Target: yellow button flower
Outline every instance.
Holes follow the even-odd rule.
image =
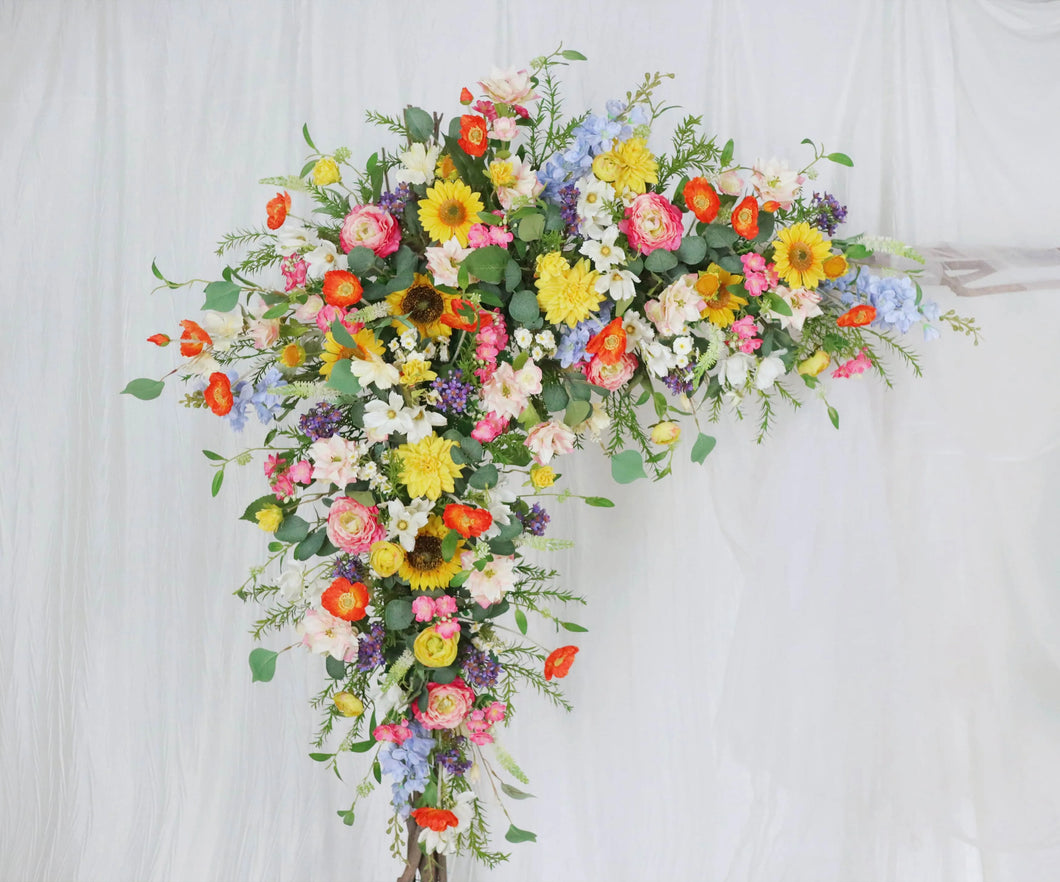
[[[413,649],[416,659],[426,667],[438,668],[447,667],[455,661],[457,653],[459,637],[444,638],[439,635],[432,626],[425,629],[415,640]]]
[[[312,172],[313,183],[318,186],[324,186],[339,182],[341,178],[340,170],[335,160],[330,157],[322,157],[314,166]]]
[[[372,569],[378,576],[385,578],[395,574],[404,560],[405,554],[401,546],[387,541],[376,541],[370,549],[369,563]]]

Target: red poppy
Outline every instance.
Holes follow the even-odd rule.
[[[483,117],[474,115],[461,115],[461,134],[457,144],[468,154],[475,157],[481,156],[486,150],[488,146],[487,124]]]
[[[714,220],[718,213],[720,205],[720,198],[711,184],[704,177],[696,177],[687,182],[682,192],[686,206],[692,211],[700,222],[709,223]]]
[[[167,335],[162,333],[157,333],[147,338],[147,341],[161,347],[167,346],[171,342],[171,338]]]
[[[357,276],[345,270],[332,270],[325,273],[323,284],[323,292],[324,298],[328,304],[342,308],[347,308],[359,302],[362,298],[363,288]]]
[[[603,328],[591,338],[586,346],[586,352],[596,357],[605,364],[613,365],[619,362],[626,353],[627,337],[622,318],[616,318]]]
[[[204,392],[204,398],[213,413],[219,416],[223,416],[230,412],[233,406],[233,398],[230,380],[227,375],[221,372],[214,372],[210,376],[207,388]]]
[[[474,99],[474,97],[470,90],[465,87],[461,90],[459,102],[464,105],[470,105]]]
[[[492,523],[492,516],[489,511],[460,504],[448,504],[443,513],[443,521],[450,529],[454,530],[465,538],[477,537],[489,529]]]
[[[553,651],[546,659],[544,667],[545,680],[550,680],[554,677],[562,678],[567,675],[579,650],[577,646],[563,646]]]
[[[473,302],[462,298],[454,298],[451,302],[449,308],[438,318],[441,323],[457,330],[466,331],[475,331],[478,325],[478,315],[477,310]]]
[[[267,202],[266,209],[268,218],[267,223],[268,228],[274,230],[282,226],[291,207],[291,197],[286,191],[278,194],[272,199]]]
[[[360,582],[352,583],[343,576],[335,579],[322,595],[321,604],[330,614],[347,621],[357,621],[366,617],[366,607],[369,601],[369,593],[366,586]]]
[[[193,321],[185,319],[180,322],[182,329],[180,352],[183,357],[193,357],[199,355],[205,346],[212,346],[212,339],[204,329]]]
[[[412,810],[411,815],[420,827],[430,829],[436,832],[441,832],[450,827],[457,827],[460,821],[452,811],[436,808],[426,807]]]
[[[837,325],[841,327],[861,327],[869,324],[876,318],[876,308],[867,304],[862,304],[853,307],[845,313],[837,318]]]
[[[742,237],[749,240],[755,238],[759,233],[758,221],[759,205],[753,196],[747,196],[734,208],[732,216],[732,227]]]

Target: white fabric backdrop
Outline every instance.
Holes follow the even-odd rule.
[[[655,68],[679,74],[667,94],[737,142],[738,156],[802,155],[796,145],[807,135],[854,156],[857,167],[821,182],[851,204],[850,226],[925,244],[1057,248],[1060,178],[1052,172],[1060,126],[1060,3],[1012,0],[833,2],[390,3],[8,2],[0,4],[0,82],[5,258],[0,349],[5,355],[0,538],[0,880],[381,880],[398,874],[384,847],[385,793],[348,830],[334,815],[352,801],[353,762],[344,785],[306,758],[315,719],[306,704],[319,665],[286,655],[272,685],[249,684],[250,610],[230,596],[261,549],[261,535],[234,520],[257,489],[257,466],[230,477],[216,502],[199,449],[238,450],[225,426],[179,409],[173,388],[151,405],[116,395],[130,377],[164,373],[170,360],[142,340],[198,310],[199,293],[149,294],[152,257],[172,277],[216,277],[222,264],[211,253],[221,232],[258,220],[270,192],[255,180],[301,168],[300,124],[307,120],[319,145],[349,145],[362,160],[380,140],[362,124],[364,108],[394,111],[408,102],[455,112],[457,91],[498,64],[519,64],[565,40],[591,59],[569,70],[569,107],[601,106]],[[454,880],[725,880],[729,882],[1030,882],[1060,875],[1060,552],[1056,543],[1060,421],[1050,329],[1060,282],[1051,289],[962,300],[932,287],[941,304],[977,315],[987,339],[977,350],[961,337],[924,347],[925,381],[899,376],[894,393],[857,379],[835,390],[842,432],[812,402],[756,448],[747,426],[724,422],[707,467],[682,466],[668,483],[613,489],[601,457],[587,450],[565,469],[573,490],[614,496],[616,510],[556,508],[553,535],[576,537],[579,549],[554,558],[570,585],[591,596],[581,654],[567,684],[578,709],[569,717],[528,699],[505,739],[540,799],[516,804],[516,822],[540,835],[494,875],[459,862]]]

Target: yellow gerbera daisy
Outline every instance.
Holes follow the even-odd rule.
[[[417,442],[402,444],[395,452],[400,462],[399,478],[406,486],[411,497],[425,496],[434,502],[445,492],[454,492],[454,479],[462,475],[463,466],[452,461],[451,451],[455,442],[432,433]]]
[[[830,254],[831,242],[823,237],[820,231],[805,222],[800,222],[781,231],[773,243],[776,272],[792,288],[815,288],[826,276],[823,266],[825,260]]]
[[[695,289],[706,303],[700,315],[708,320],[713,324],[722,328],[729,327],[735,320],[735,312],[741,307],[747,305],[747,300],[731,292],[728,286],[737,284],[742,280],[742,276],[730,273],[716,263],[711,263],[705,272],[701,273],[695,284]]]
[[[321,356],[323,362],[319,370],[320,375],[329,377],[334,365],[340,360],[353,358],[366,359],[371,355],[382,356],[384,349],[383,345],[377,341],[371,330],[365,328],[357,332],[353,337],[356,344],[356,348],[349,348],[338,343],[330,331],[326,333],[324,347]]]
[[[538,292],[538,303],[545,311],[546,320],[554,325],[565,323],[572,328],[598,310],[604,296],[596,290],[595,284],[599,274],[590,268],[589,260],[582,258],[572,267],[561,273],[543,275],[535,281]]]
[[[457,542],[457,550],[448,562],[442,556],[442,541],[449,531],[442,520],[436,515],[431,515],[426,525],[418,531],[413,550],[405,553],[401,564],[397,572],[399,578],[408,583],[412,590],[425,591],[445,588],[462,568],[459,562],[464,546],[463,540]]]
[[[431,338],[450,337],[453,329],[439,320],[447,312],[452,312],[451,303],[455,295],[442,292],[435,288],[428,276],[417,273],[411,286],[388,295],[387,300],[392,315],[404,315],[413,323],[423,337]],[[400,332],[408,326],[396,320],[392,323],[394,328]]]
[[[460,181],[452,182],[441,181],[426,190],[427,198],[419,202],[419,219],[425,230],[432,240],[443,242],[455,237],[463,248],[468,246],[468,233],[472,225],[478,222],[478,214],[484,207],[479,195],[466,184]]]

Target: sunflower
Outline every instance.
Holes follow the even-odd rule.
[[[406,443],[397,448],[395,454],[400,464],[399,480],[405,484],[411,497],[425,496],[435,502],[444,492],[449,493],[455,490],[454,480],[462,474],[463,466],[454,462],[451,455],[455,441],[442,438],[433,433],[414,443]]]
[[[542,273],[539,265],[540,276],[535,283],[538,290],[538,303],[546,312],[546,320],[553,325],[564,323],[572,328],[599,310],[599,305],[604,298],[596,289],[597,272],[591,269],[588,261],[582,257],[574,266],[562,271]]]
[[[326,333],[324,348],[321,354],[323,363],[318,372],[328,378],[335,364],[341,360],[353,358],[366,359],[371,355],[382,356],[384,351],[383,345],[377,341],[371,330],[363,329],[352,336],[357,346],[353,348],[344,346],[337,342],[330,331]]]
[[[823,267],[825,259],[830,255],[831,242],[823,237],[820,231],[805,222],[801,222],[781,231],[773,243],[776,272],[792,288],[816,288],[819,282],[827,277]]]
[[[742,276],[731,274],[717,264],[711,263],[706,271],[700,274],[694,286],[696,291],[703,299],[706,304],[700,314],[718,327],[727,327],[734,322],[736,310],[746,305],[748,301],[729,290],[729,286],[742,282]]]
[[[437,515],[431,515],[426,525],[417,532],[413,550],[405,553],[404,558],[398,570],[398,577],[408,583],[412,590],[424,591],[446,588],[452,579],[462,568],[459,562],[463,548],[463,541],[458,541],[457,548],[450,560],[446,561],[442,555],[442,541],[450,530]]]
[[[416,273],[412,284],[408,288],[393,292],[387,298],[391,314],[406,316],[424,338],[450,337],[453,329],[441,321],[442,316],[452,312],[451,304],[456,295],[442,292],[435,288],[428,276]],[[403,331],[406,327],[402,322],[395,320],[392,324],[397,331]]]
[[[444,242],[455,236],[461,246],[466,248],[468,244],[468,233],[472,225],[478,222],[478,213],[484,209],[480,196],[462,181],[448,182],[442,181],[426,189],[427,198],[419,202],[419,219],[425,230],[432,240]]]

